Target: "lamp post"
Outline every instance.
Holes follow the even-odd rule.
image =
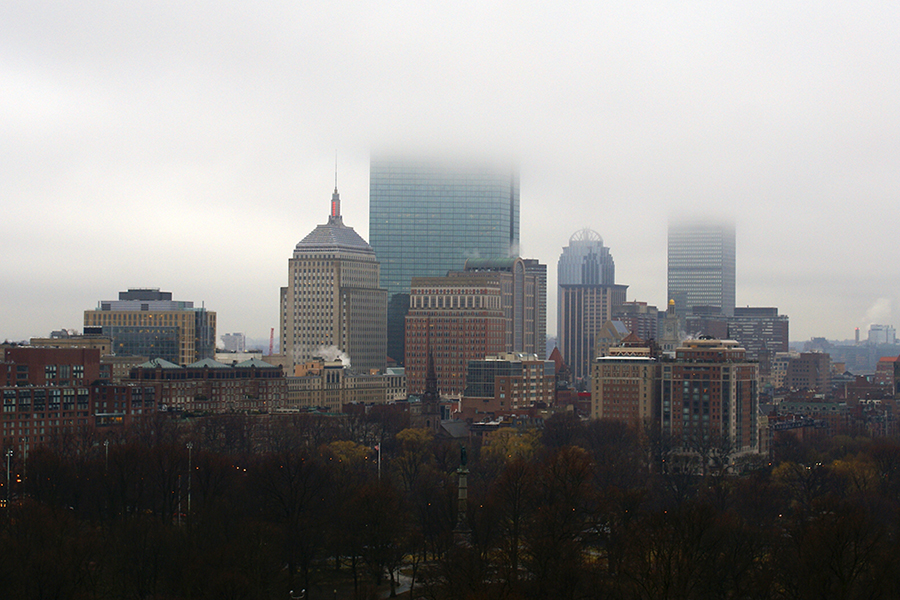
[[[188,484],[187,507],[187,514],[190,518],[191,510],[191,493],[192,471],[192,454],[193,442],[188,441],[186,445],[188,452],[189,463],[188,474]]]
[[[9,508],[11,497],[11,491],[10,484],[11,486],[10,473],[10,461],[13,454],[13,449],[8,449],[6,453],[7,461],[7,500],[6,504]]]
[[[103,444],[105,448],[105,472],[108,473],[109,451],[109,439],[105,439]]]

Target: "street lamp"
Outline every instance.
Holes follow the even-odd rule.
[[[188,441],[186,445],[188,452],[189,458],[188,481],[187,511],[189,517],[191,513],[191,493],[192,471],[192,454],[193,442]]]
[[[7,461],[7,502],[6,504],[8,508],[10,504],[11,495],[10,480],[10,461],[13,454],[13,449],[8,449],[6,453]]]
[[[109,451],[109,439],[105,439],[103,444],[105,448],[105,472],[108,473]]]

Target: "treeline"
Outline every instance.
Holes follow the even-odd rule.
[[[457,525],[457,469],[460,463],[460,442],[437,439],[425,430],[410,429],[388,415],[342,419],[300,416],[267,419],[230,415],[180,422],[161,416],[109,437],[93,432],[63,437],[11,463],[11,503],[0,516],[0,591],[8,598],[234,598],[284,598],[305,588],[308,598],[371,598],[393,587],[399,571],[413,586],[412,597],[500,599],[550,598],[697,599],[790,598],[900,598],[900,442],[894,439],[785,437],[775,445],[773,459],[745,461],[738,476],[726,468],[698,468],[696,462],[678,460],[671,440],[652,439],[615,422],[553,417],[540,433],[496,433],[488,445],[468,444],[468,506],[461,530]]]

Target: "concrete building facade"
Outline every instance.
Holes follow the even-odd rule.
[[[389,369],[383,374],[350,374],[340,361],[323,361],[315,360],[303,365],[298,365],[294,375],[287,378],[287,392],[286,401],[279,407],[278,411],[296,411],[318,408],[330,412],[341,412],[344,406],[350,404],[383,404],[407,399],[406,386],[406,379],[403,369]]]
[[[591,418],[616,420],[624,422],[636,428],[640,428],[656,419],[659,407],[658,397],[659,389],[659,361],[651,356],[649,347],[639,348],[615,347],[610,349],[609,355],[595,358],[591,380]]]
[[[320,225],[297,244],[288,264],[288,286],[281,288],[280,329],[282,352],[294,366],[338,351],[349,357],[351,366],[363,372],[384,369],[386,360],[387,292],[379,286],[380,271],[375,252],[352,228],[344,225],[340,212],[340,198],[336,187],[332,197],[331,210],[327,223]]]

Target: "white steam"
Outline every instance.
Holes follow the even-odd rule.
[[[316,355],[321,357],[327,361],[341,360],[343,366],[349,368],[351,365],[350,356],[334,345],[322,346],[317,349]]]

